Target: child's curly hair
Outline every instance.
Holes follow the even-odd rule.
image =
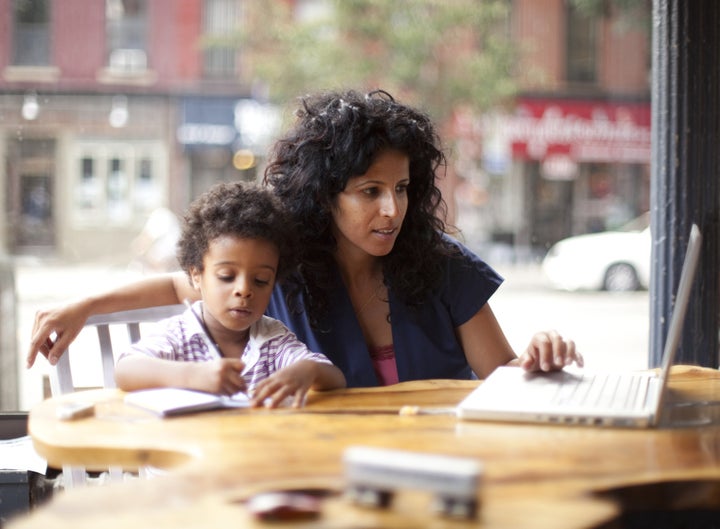
[[[270,185],[299,225],[298,237],[300,249],[298,273],[288,278],[290,298],[304,292],[310,321],[315,326],[327,309],[328,273],[332,266],[336,242],[331,230],[333,205],[336,197],[346,186],[350,178],[364,174],[382,150],[397,149],[409,157],[408,209],[393,250],[383,258],[384,276],[389,287],[409,305],[418,305],[439,281],[441,256],[452,253],[452,248],[444,241],[446,205],[436,184],[436,171],[445,165],[445,157],[439,146],[439,140],[430,118],[422,112],[397,102],[386,92],[378,90],[365,95],[354,91],[321,93],[303,98],[294,127],[274,145],[265,174],[265,183]]]
[[[192,269],[203,270],[203,258],[208,250],[210,242],[222,236],[230,236],[269,241],[277,247],[279,255],[279,262],[276,276],[279,280],[293,267],[295,254],[290,220],[279,199],[268,189],[247,182],[217,183],[192,202],[183,218],[182,232],[177,247],[177,257],[181,266],[189,275]]]

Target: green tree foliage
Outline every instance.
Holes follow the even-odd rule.
[[[410,103],[420,104],[436,118],[445,119],[459,106],[481,112],[514,94],[513,71],[514,55],[509,28],[510,3],[504,0],[328,0],[327,4],[309,4],[324,7],[305,17],[303,11],[291,10],[290,3],[264,0],[246,0],[246,26],[239,40],[245,60],[244,76],[248,74],[255,84],[265,86],[270,100],[286,102],[305,92],[321,89],[359,88],[368,90],[380,87]]]

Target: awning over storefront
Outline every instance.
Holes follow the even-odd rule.
[[[621,103],[584,100],[564,100],[521,98],[518,102],[515,115],[505,118],[500,126],[504,139],[511,148],[512,157],[516,159],[537,160],[549,163],[615,162],[620,163],[649,163],[651,148],[650,104],[642,102]]]

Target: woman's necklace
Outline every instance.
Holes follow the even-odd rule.
[[[380,292],[384,285],[382,281],[380,281],[377,287],[373,291],[369,297],[357,311],[357,316],[360,316],[363,312],[370,304],[374,300],[377,298]]]

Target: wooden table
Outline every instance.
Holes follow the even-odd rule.
[[[438,380],[404,383],[385,388],[354,389],[311,394],[304,410],[222,410],[163,420],[123,404],[121,391],[96,390],[46,400],[30,411],[29,430],[38,451],[53,466],[76,464],[100,470],[116,464],[129,468],[152,465],[171,469],[155,478],[65,491],[47,505],[10,524],[13,529],[155,527],[267,527],[247,513],[244,502],[254,494],[271,490],[300,490],[325,491],[321,520],[289,524],[293,527],[408,527],[571,528],[603,526],[624,510],[720,508],[720,375],[719,371],[676,365],[670,381],[672,414],[661,428],[645,430],[597,429],[574,426],[548,426],[459,421],[450,413],[399,415],[401,406],[412,405],[427,411],[450,411],[478,382]],[[356,507],[343,496],[342,452],[352,444],[470,457],[482,462],[485,470],[479,519],[470,523],[433,516],[428,495],[421,491],[399,491],[390,509],[378,510]],[[59,422],[54,415],[59,402],[78,399],[96,402],[96,417],[72,422]]]

